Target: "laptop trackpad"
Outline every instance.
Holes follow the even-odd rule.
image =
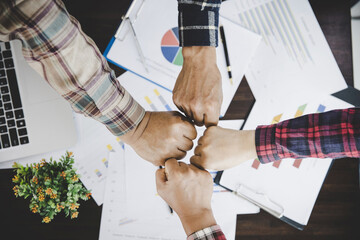
[[[31,76],[27,77],[26,81],[22,81],[21,85],[24,85],[23,91],[26,92],[24,101],[25,101],[30,105],[38,104],[41,103],[55,100],[61,98],[60,94],[59,94],[43,79],[35,72],[33,73],[37,75],[38,76],[32,77]]]

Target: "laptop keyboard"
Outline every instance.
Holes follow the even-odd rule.
[[[14,63],[10,46],[10,43],[6,42],[0,46],[0,149],[13,147],[29,143],[29,140],[20,96],[16,74],[14,67]]]

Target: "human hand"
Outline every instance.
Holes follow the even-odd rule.
[[[191,157],[190,162],[195,165],[204,169],[223,170],[236,166],[245,161],[257,158],[257,155],[255,143],[255,130],[243,131],[227,129],[216,126],[213,126],[205,130],[203,136],[199,138],[197,146],[194,151],[195,155]]]
[[[193,165],[189,164],[189,165],[182,162],[178,162],[174,159],[170,159],[165,162],[165,168],[157,170],[156,175],[156,184],[158,193],[178,215],[181,221],[187,235],[189,235],[204,228],[216,225],[216,222],[213,215],[211,207],[211,200],[213,189],[213,181],[211,175],[207,171],[199,169]]]
[[[183,47],[182,52],[184,60],[182,69],[178,77],[173,90],[173,100],[175,105],[191,119],[193,120],[196,125],[201,126],[205,124],[206,127],[218,124],[222,99],[222,86],[221,77],[216,60],[216,52],[215,47],[205,46],[193,46],[191,47]]]
[[[128,133],[121,137],[123,141],[131,146],[139,156],[157,166],[164,165],[166,159],[173,158],[180,159],[186,156],[186,151],[190,150],[193,146],[192,140],[196,138],[196,130],[192,123],[178,112],[146,112],[144,118],[137,127]]]

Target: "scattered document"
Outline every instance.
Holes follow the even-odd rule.
[[[257,51],[246,72],[246,78],[257,100],[263,99],[269,101],[277,100],[285,102],[291,99],[299,98],[305,101],[309,101],[315,96],[321,95],[325,96],[346,88],[347,86],[337,64],[329,46],[313,12],[308,0],[230,0],[223,3],[220,10],[220,16],[228,18],[245,28],[261,35],[262,39]]]
[[[285,159],[266,164],[262,164],[257,160],[250,160],[234,168],[224,171],[220,181],[222,185],[251,197],[256,195],[263,194],[263,198],[259,200],[262,205],[269,206],[279,206],[283,216],[303,226],[307,224],[309,218],[322,184],[331,165],[332,159],[322,159],[309,158],[305,159]],[[267,125],[311,113],[330,111],[336,109],[348,108],[352,106],[332,96],[329,96],[313,102],[304,102],[291,108],[285,108],[278,105],[272,105],[267,102],[256,102],[244,128],[245,129],[254,129],[259,125]],[[269,117],[271,111],[272,117]],[[263,111],[267,111],[266,115]]]
[[[161,86],[171,92],[178,76],[181,70],[183,61],[181,47],[179,47],[177,0],[148,0],[143,2],[138,14],[131,14],[137,16],[132,19],[133,27],[136,33],[139,46],[135,40],[131,30],[129,26],[123,29],[124,33],[118,35],[118,38],[113,41],[104,56],[110,61],[143,77]],[[230,62],[232,68],[233,84],[230,82],[227,70],[225,55],[221,41],[216,49],[218,66],[222,76],[223,102],[221,109],[221,116],[225,115],[227,109],[244,75],[246,69],[260,42],[261,37],[257,34],[245,29],[234,23],[222,17],[219,22],[224,26]],[[140,56],[139,47],[143,53],[148,71],[145,68]]]
[[[116,139],[104,125],[91,118],[80,115],[78,115],[79,121],[79,143],[74,153],[75,157],[75,162],[74,166],[77,170],[77,173],[80,174],[80,179],[87,189],[91,190],[92,196],[97,204],[100,205],[103,203],[103,199],[106,180],[108,165],[108,157],[110,150],[122,148],[116,140]]]
[[[125,154],[119,151],[111,152],[109,156],[109,168],[106,186],[101,223],[100,234],[100,239],[138,239],[142,238],[161,239],[185,239],[186,235],[179,219],[176,213],[171,214],[169,207],[163,199],[157,194],[155,180],[156,167],[137,156],[137,155],[129,146],[125,146]],[[230,199],[224,195],[222,197],[217,193],[213,193],[213,201],[220,197],[224,200],[222,205],[217,203],[213,206],[214,214],[218,224],[221,226],[228,239],[235,239],[236,217],[236,213],[228,204]],[[234,196],[233,201],[240,205],[245,203]],[[253,206],[254,212],[258,212],[258,208]]]
[[[179,111],[173,102],[172,97],[172,93],[157,85],[140,77],[137,75],[127,71],[118,77],[119,82],[143,108],[147,111]]]
[[[107,174],[106,186],[101,224],[100,239],[137,239],[142,238],[163,239],[185,239],[186,236],[179,219],[176,213],[171,214],[169,207],[166,203],[156,192],[155,173],[158,168],[138,156],[130,146],[125,145],[125,152],[117,151],[109,153],[109,168]],[[212,206],[215,217],[228,239],[234,239],[235,235],[237,214],[252,213],[258,213],[260,208],[244,200],[239,198],[220,187],[214,184],[214,190],[212,200]],[[220,122],[219,126],[236,129],[239,129],[244,120],[225,120]],[[188,163],[193,151],[193,150],[191,150],[183,161]],[[205,128],[197,128],[199,138],[202,135]],[[210,172],[214,177],[217,172]]]

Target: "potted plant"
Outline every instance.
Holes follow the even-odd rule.
[[[78,217],[79,200],[81,199],[85,201],[89,199],[91,195],[90,191],[85,188],[79,179],[79,176],[73,168],[74,159],[72,152],[66,152],[66,154],[60,158],[59,162],[53,161],[51,157],[49,163],[43,158],[40,163],[35,163],[24,166],[15,162],[13,166],[16,173],[12,180],[16,184],[13,188],[16,197],[30,198],[30,203],[29,208],[34,213],[39,213],[42,218],[42,223],[48,223],[55,218],[53,217],[62,211],[64,211],[66,216],[70,215],[72,219]]]

